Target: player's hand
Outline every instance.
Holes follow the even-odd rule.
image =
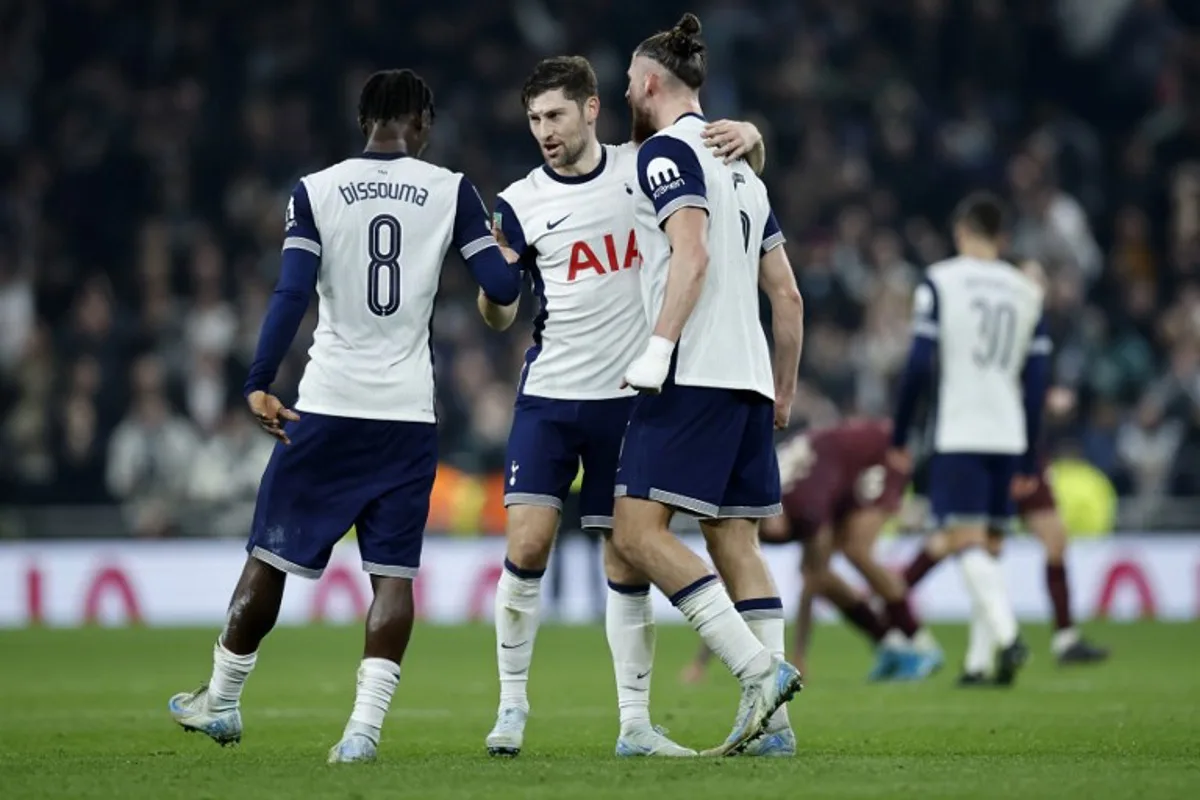
[[[1011,488],[1011,495],[1014,501],[1020,502],[1033,495],[1039,487],[1040,483],[1040,477],[1036,475],[1015,475],[1012,481]]]
[[[492,230],[493,235],[499,245],[501,252],[507,263],[512,264],[516,263],[519,259],[519,255],[511,248],[503,231],[497,226],[493,225]]]
[[[913,466],[911,454],[906,449],[900,448],[892,448],[887,451],[886,459],[887,465],[894,470],[904,475],[911,475]]]
[[[286,421],[297,421],[301,418],[296,412],[284,406],[278,398],[266,392],[260,390],[250,393],[247,397],[248,406],[262,428],[271,435],[287,445],[292,443],[284,430],[283,426]]]
[[[694,685],[703,682],[706,672],[705,665],[697,661],[693,661],[684,668],[680,676],[681,682],[688,685]]]
[[[790,423],[790,416],[794,400],[792,396],[786,397],[777,397],[774,404],[774,425],[776,430],[786,430]]]
[[[620,388],[632,387],[640,392],[655,394],[660,392],[669,372],[671,359],[675,346],[674,342],[659,336],[652,336],[645,349],[627,368]]]
[[[702,132],[702,140],[713,152],[715,156],[720,157],[728,164],[744,156],[763,140],[761,133],[753,123],[727,120],[719,120],[707,124]]]

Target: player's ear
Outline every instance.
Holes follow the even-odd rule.
[[[647,70],[643,77],[643,95],[648,96],[656,94],[660,91],[660,77],[656,71],[652,70]]]
[[[584,107],[585,121],[589,124],[594,124],[598,118],[600,107],[600,101],[598,96],[591,96],[585,102]]]

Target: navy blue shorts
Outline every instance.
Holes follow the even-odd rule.
[[[317,579],[328,563],[334,545],[354,526],[365,571],[374,575],[413,578],[418,571],[424,533],[437,466],[436,425],[428,423],[364,420],[304,413],[300,421],[286,425],[291,445],[276,445],[259,488],[248,551],[257,558],[288,573]]]
[[[582,462],[583,478],[579,499],[582,525],[587,528],[612,528],[615,478],[622,440],[629,418],[633,397],[575,401],[520,395],[517,400],[507,450],[505,505],[536,505],[561,509]]]
[[[1014,515],[1015,507],[1011,495],[1011,486],[1020,458],[1014,455],[966,453],[935,453],[930,457],[927,489],[934,521],[940,526],[960,524],[975,525],[1006,526]]]
[[[706,518],[767,518],[781,513],[779,469],[774,444],[774,403],[754,392],[679,385],[669,381],[659,395],[641,395],[635,399],[622,451],[616,489],[617,495],[648,499]]]

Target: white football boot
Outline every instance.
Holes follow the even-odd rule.
[[[765,757],[793,757],[796,753],[796,741],[794,733],[791,727],[787,725],[775,729],[769,723],[764,734],[758,738],[751,741],[742,752],[742,756]]]
[[[622,728],[615,747],[615,754],[619,757],[641,757],[645,756],[677,758],[696,757],[697,751],[682,746],[667,737],[665,729],[658,726],[652,726],[648,723],[644,723]]]
[[[222,746],[240,743],[243,730],[239,707],[217,711],[210,710],[207,685],[202,685],[195,691],[176,694],[168,702],[169,711],[176,722],[187,732],[201,732]]]
[[[486,747],[489,755],[503,757],[515,757],[520,753],[523,742],[523,735],[528,715],[527,711],[518,707],[505,707],[499,711],[495,725],[491,732],[486,736]]]
[[[761,735],[776,710],[787,702],[803,688],[800,672],[795,667],[773,655],[771,667],[760,677],[743,684],[741,698],[733,729],[723,744],[702,752],[703,756],[720,756],[735,755],[743,751],[753,740]]]
[[[340,741],[330,749],[327,760],[328,764],[370,762],[375,761],[377,750],[376,742],[361,725],[351,721],[347,726]]]

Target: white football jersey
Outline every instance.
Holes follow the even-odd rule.
[[[486,211],[474,187],[460,174],[402,154],[365,153],[304,177],[295,191],[288,212],[284,248],[297,247],[319,255],[317,324],[295,407],[302,412],[368,419],[435,422],[433,367],[430,348],[430,322],[444,257],[453,242],[465,259],[496,244],[489,230]]]
[[[630,197],[636,190],[636,148],[628,145],[603,147],[600,163],[591,174],[580,176],[561,176],[542,165],[500,192],[494,214],[510,245],[521,255],[539,305],[534,322],[533,346],[528,350],[520,387],[522,394],[555,399],[578,400],[614,398],[633,394],[633,389],[620,389],[626,367],[639,355],[649,335],[642,309],[639,278],[641,258],[634,228]]]
[[[914,295],[914,335],[937,340],[938,393],[934,438],[934,451],[997,454],[1024,454],[1027,448],[1022,374],[1028,354],[1050,353],[1049,337],[1035,334],[1042,314],[1043,292],[1037,284],[1009,263],[960,256],[931,266]]]
[[[642,282],[646,314],[652,327],[657,320],[665,295],[671,247],[663,226],[672,213],[687,206],[707,209],[709,265],[701,294],[678,342],[675,380],[677,384],[753,391],[773,400],[774,382],[768,342],[760,321],[759,266],[761,255],[785,242],[771,211],[766,187],[743,160],[727,165],[708,151],[700,136],[706,122],[697,114],[687,114],[643,143],[638,152],[638,177],[641,190],[634,197],[636,230],[643,257]]]

